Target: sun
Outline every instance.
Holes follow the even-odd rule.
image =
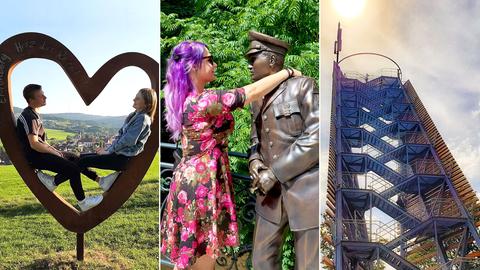
[[[353,18],[357,16],[362,12],[365,5],[365,0],[332,0],[335,8],[340,15],[341,16],[347,18]]]

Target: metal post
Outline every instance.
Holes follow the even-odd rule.
[[[448,262],[448,257],[445,250],[441,236],[439,234],[436,221],[434,221],[434,226],[435,242],[437,250],[437,255],[442,264],[445,268],[445,266]]]
[[[369,212],[370,214],[369,219],[370,225],[369,223],[370,231],[370,237],[369,241],[372,242],[373,232],[372,223],[373,225],[372,217],[373,201],[372,202],[373,198],[372,199],[373,195],[372,192],[369,192],[369,196],[370,202],[369,201],[370,207]]]
[[[340,22],[338,22],[337,33],[337,40],[336,40],[334,45],[335,47],[334,52],[336,55],[336,62],[339,63],[339,54],[342,49],[342,40],[341,35],[342,37],[342,32],[340,24]]]
[[[367,186],[367,182],[368,178],[367,180],[368,176],[367,178],[367,173],[364,173],[364,188],[367,189],[368,188]]]
[[[84,233],[77,233],[77,238],[76,236],[77,241],[76,252],[77,260],[79,261],[83,261],[84,259]]]
[[[467,252],[468,239],[469,231],[467,226],[466,226],[462,234],[462,237],[457,254],[457,256],[461,257],[462,258],[459,263],[458,268],[460,270],[461,270],[465,269],[465,265],[464,265],[462,260],[465,256]]]
[[[335,127],[337,131],[336,134],[337,160],[336,162],[337,166],[335,201],[335,239],[334,237],[335,245],[335,265],[336,269],[343,269],[344,262],[343,259],[343,250],[342,243],[344,231],[343,228],[343,196],[342,191],[343,183],[342,160],[341,155],[342,151],[341,128],[341,117],[342,117],[340,108],[341,104],[341,100],[340,89],[337,89],[338,71],[339,70],[335,69],[334,74],[333,86],[334,86],[332,94],[336,96],[336,102],[331,106],[335,106],[336,114],[336,119]]]

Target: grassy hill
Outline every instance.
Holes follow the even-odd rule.
[[[47,134],[48,138],[48,140],[66,140],[67,136],[74,136],[75,134],[70,132],[62,131],[64,130],[48,129],[46,128],[45,130]],[[2,146],[3,145],[1,139],[0,142],[0,146]]]
[[[115,127],[121,127],[127,115],[123,116],[106,116],[92,115],[80,113],[58,113],[56,114],[44,114],[46,118],[54,117],[59,118],[66,119],[74,121],[82,121]]]
[[[67,136],[74,136],[75,134],[70,132],[66,132],[62,130],[50,129],[45,129],[48,139],[49,140],[66,140]]]
[[[159,160],[158,153],[142,182],[127,202],[111,217],[85,235],[85,261],[81,263],[75,262],[75,234],[64,229],[42,206],[26,186],[13,166],[0,166],[0,269],[158,269],[158,202]],[[56,191],[73,205],[76,201],[68,183],[63,183]],[[87,196],[102,193],[96,183],[82,176],[83,183]],[[107,174],[107,170],[100,173]]]

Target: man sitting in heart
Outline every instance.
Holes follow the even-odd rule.
[[[133,100],[133,107],[135,111],[129,114],[124,122],[112,144],[107,149],[101,148],[97,149],[95,153],[81,154],[78,164],[82,171],[88,171],[88,167],[92,167],[117,171],[104,177],[100,177],[96,176],[96,180],[104,191],[108,191],[118,176],[125,168],[130,158],[136,156],[141,153],[147,140],[151,133],[150,127],[155,115],[157,103],[157,96],[155,90],[148,88],[143,88],[138,92]]]
[[[75,154],[66,152],[59,151],[47,143],[46,138],[46,133],[43,127],[42,120],[39,114],[39,108],[46,105],[46,97],[40,85],[34,84],[28,84],[23,91],[23,95],[26,100],[28,105],[17,119],[17,133],[21,143],[25,152],[26,158],[32,167],[38,170],[37,175],[40,180],[50,191],[54,191],[57,186],[69,179],[71,187],[77,200],[81,210],[85,211],[99,204],[103,200],[103,195],[86,197],[81,182],[80,173],[84,173],[89,178],[95,180],[96,176],[95,172],[86,169],[82,170],[76,163],[79,159]],[[48,170],[57,173],[55,177],[43,173],[39,170]]]

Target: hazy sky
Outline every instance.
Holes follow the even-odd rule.
[[[405,0],[400,1],[366,0],[363,12],[357,17],[349,19],[340,16],[332,5],[332,0],[321,0],[321,60],[322,118],[322,180],[326,181],[331,93],[332,63],[334,59],[333,46],[336,36],[337,22],[341,21],[343,32],[343,56],[358,52],[377,52],[393,58],[402,68],[404,80],[410,80],[426,107],[430,115],[463,171],[476,191],[480,191],[480,57],[478,51],[480,47],[480,1],[452,0],[425,1]],[[357,71],[363,73],[371,73],[383,68],[390,68],[394,65],[380,58],[369,56],[364,56],[346,60],[340,64],[343,71]]]
[[[92,76],[98,68],[111,58],[121,53],[128,52],[138,52],[146,54],[158,62],[160,46],[159,41],[159,1],[153,0],[132,1],[128,0],[108,0],[96,1],[92,0],[72,1],[49,0],[45,1],[23,0],[25,1],[2,1],[0,21],[0,42],[14,35],[25,32],[39,32],[49,35],[62,43],[73,52],[83,65],[89,75]],[[146,74],[138,68],[130,67],[119,72],[107,86],[101,94],[90,106],[86,106],[61,68],[55,63],[48,60],[31,59],[23,62],[17,66],[12,74],[12,83],[14,106],[25,108],[26,103],[22,95],[23,88],[26,84],[35,83],[42,85],[47,97],[47,106],[42,109],[41,113],[62,112],[79,112],[103,115],[124,115],[133,110],[132,105],[132,100],[138,90],[144,87],[151,87]]]

